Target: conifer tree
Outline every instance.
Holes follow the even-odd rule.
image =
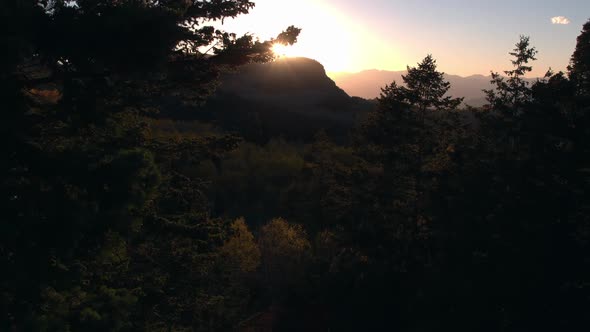
[[[503,71],[507,78],[496,72],[492,72],[492,78],[491,82],[494,87],[493,89],[484,90],[488,102],[491,107],[498,109],[504,109],[508,108],[515,112],[526,103],[531,101],[532,92],[529,86],[529,82],[525,80],[525,75],[533,70],[528,63],[535,60],[538,52],[535,47],[530,46],[530,37],[521,35],[512,52],[508,52],[514,59],[510,60],[515,69]]]
[[[386,99],[390,102],[393,102],[411,107],[415,107],[422,113],[428,109],[441,110],[455,109],[463,100],[463,98],[454,98],[450,96],[445,96],[450,88],[450,83],[444,80],[444,73],[437,71],[436,60],[429,54],[419,63],[417,67],[407,67],[407,74],[401,76],[406,86],[399,86],[394,82],[382,90],[381,99]]]
[[[590,20],[584,24],[584,25],[580,35],[577,38],[576,48],[571,58],[569,69],[569,75],[574,84],[578,95],[590,95]]]

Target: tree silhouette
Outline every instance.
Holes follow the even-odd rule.
[[[488,102],[490,106],[497,109],[504,108],[512,109],[516,112],[521,106],[531,100],[531,90],[528,83],[524,78],[527,72],[532,71],[532,67],[527,64],[537,59],[535,57],[538,52],[535,47],[530,47],[530,37],[526,36],[520,36],[519,42],[517,42],[513,51],[508,53],[515,58],[511,62],[515,68],[511,70],[503,71],[507,75],[507,79],[503,77],[497,72],[492,72],[492,78],[491,82],[495,89],[484,90]]]
[[[453,98],[445,95],[450,88],[450,83],[444,80],[444,73],[437,71],[436,61],[431,55],[427,55],[416,67],[407,67],[408,74],[401,76],[406,86],[399,86],[394,82],[382,89],[381,99],[387,99],[388,101],[411,107],[416,107],[423,114],[427,109],[442,110],[447,110],[456,108],[463,100],[463,98]]]
[[[575,86],[577,95],[590,95],[590,20],[585,23],[580,34],[577,38],[576,48],[571,58],[569,69],[569,75]]]

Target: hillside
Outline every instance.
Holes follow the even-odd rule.
[[[336,85],[326,74],[324,67],[317,61],[305,58],[286,58],[264,64],[252,64],[245,66],[238,71],[224,74],[215,95],[207,103],[203,111],[214,119],[221,126],[231,130],[240,130],[242,134],[248,138],[258,140],[275,135],[283,135],[288,137],[308,139],[322,129],[336,136],[345,137],[349,129],[353,127],[358,120],[375,106],[372,102],[350,96]]]

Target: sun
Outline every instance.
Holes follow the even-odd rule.
[[[274,54],[278,57],[290,57],[294,56],[293,50],[293,46],[284,45],[279,43],[277,43],[272,46],[272,50]]]

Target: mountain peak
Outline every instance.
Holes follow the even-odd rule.
[[[327,93],[333,96],[343,98],[348,98],[348,95],[341,89],[337,87],[333,80],[327,76],[324,66],[316,60],[302,57],[295,57],[291,58],[280,58],[272,62],[266,63],[257,63],[244,66],[237,72],[224,75],[223,82],[221,89],[227,91],[240,91],[241,94],[246,93],[250,93],[258,95],[263,94],[278,94],[304,92],[314,93]]]
[[[221,84],[216,93],[208,102],[207,109],[220,123],[229,128],[250,128],[248,133],[242,133],[252,139],[269,132],[283,133],[290,137],[311,139],[318,130],[322,129],[342,138],[358,119],[374,108],[373,103],[349,96],[328,77],[324,68],[317,60],[301,58],[280,58],[273,62],[249,64],[234,72],[222,75]]]
[[[276,67],[279,66],[286,66],[306,68],[310,68],[321,69],[325,74],[325,68],[321,63],[316,60],[310,58],[304,57],[281,57],[270,63],[271,65]]]

